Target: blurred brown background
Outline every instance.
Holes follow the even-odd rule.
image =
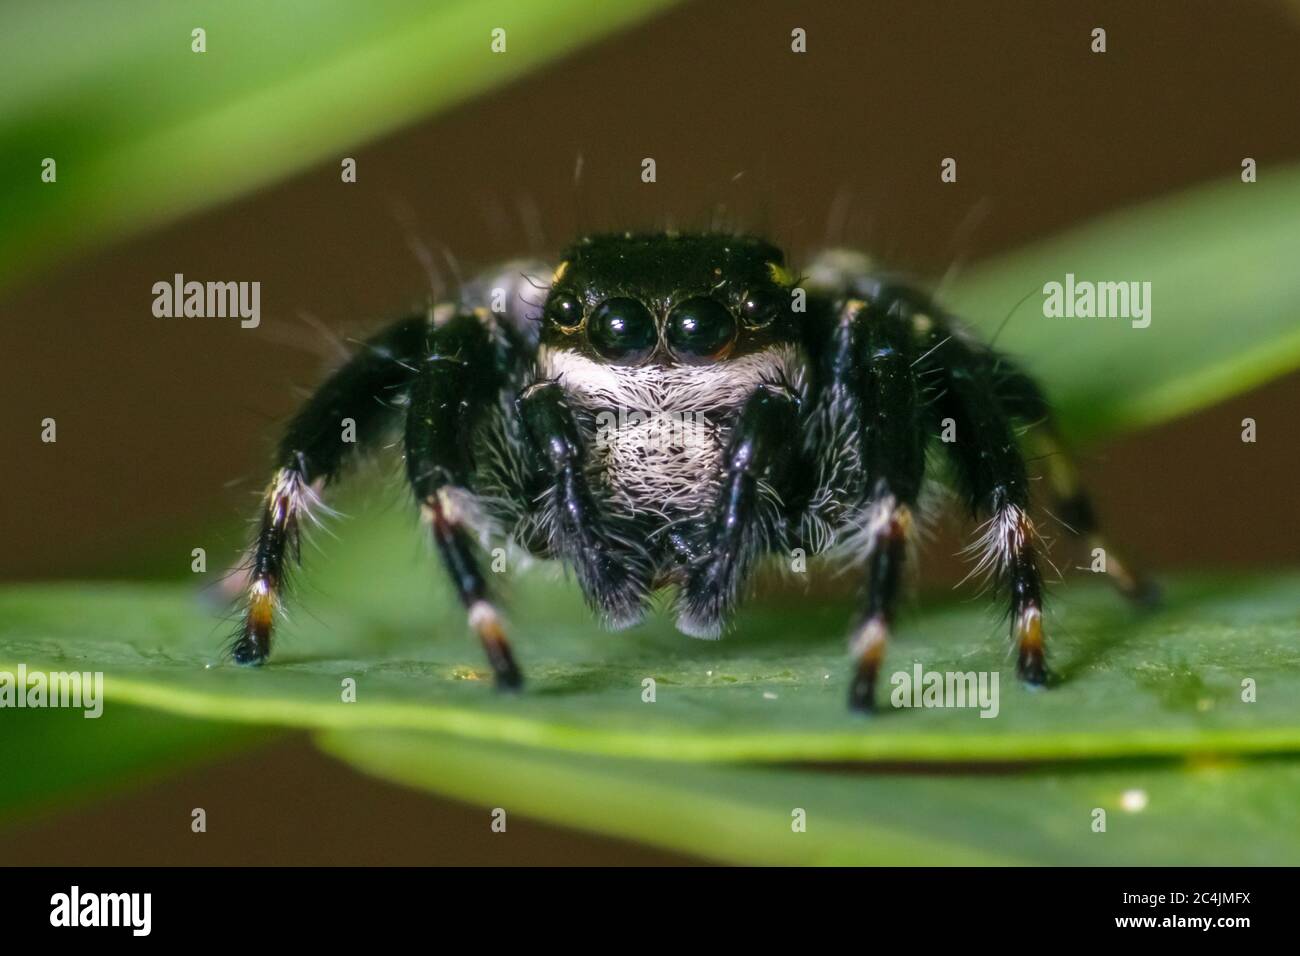
[[[339,153],[357,158],[359,182],[343,185],[336,160],[245,199],[46,273],[0,300],[4,390],[0,579],[188,573],[190,547],[205,545],[214,566],[236,551],[279,422],[333,359],[326,328],[354,337],[426,299],[431,281],[412,245],[428,249],[448,280],[443,247],[467,270],[524,252],[551,253],[583,229],[708,225],[720,205],[726,221],[764,231],[799,257],[828,241],[862,246],[922,276],[942,274],[957,258],[977,259],[1077,223],[1095,213],[1237,173],[1242,156],[1256,157],[1261,174],[1300,158],[1300,18],[1283,3],[1161,2],[855,2],[810,4],[715,0],[680,9],[440,118]],[[1300,523],[1296,500],[1298,375],[1188,419],[1087,451],[1085,469],[1118,540],[1132,541],[1157,568],[1295,561]],[[468,811],[370,784],[291,744],[274,761],[260,755],[207,771],[205,787],[234,801],[251,780],[286,772],[331,795],[330,841],[387,846],[375,833]],[[150,287],[178,272],[196,278],[262,282],[262,327],[244,331],[235,320],[154,318]],[[537,826],[534,862],[658,858]],[[122,799],[82,821],[131,833],[149,847],[147,804]],[[60,822],[52,819],[9,835],[10,849],[57,842]],[[280,861],[320,859],[309,815]],[[454,859],[458,851],[390,841],[399,861]],[[227,862],[259,852],[256,825],[234,844]],[[941,186],[937,166],[945,155],[959,158],[960,182]],[[500,852],[466,835],[466,858],[501,859]],[[1259,443],[1242,445],[1239,422],[1247,414],[1259,421]],[[39,422],[58,419],[58,444],[41,444]],[[1108,53],[1089,52],[1090,30],[1107,29]],[[790,30],[807,29],[808,53],[790,53]],[[657,161],[658,183],[640,183],[640,160]]]

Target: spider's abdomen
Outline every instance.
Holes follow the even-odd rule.
[[[632,515],[672,520],[702,516],[717,496],[722,456],[736,413],[758,385],[767,383],[799,386],[803,379],[804,359],[793,346],[779,345],[727,360],[699,365],[665,363],[623,367],[595,361],[575,350],[542,347],[538,359],[539,378],[558,381],[578,415],[589,446],[590,476],[599,484],[610,505]]]

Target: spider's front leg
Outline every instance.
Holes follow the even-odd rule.
[[[762,496],[774,491],[778,499],[773,504],[780,508],[798,458],[794,438],[799,432],[800,408],[798,396],[782,385],[759,385],[743,406],[734,425],[722,463],[723,471],[719,493],[689,566],[679,600],[678,629],[695,637],[718,637],[723,621],[736,604],[740,588],[755,559],[773,546],[779,530],[769,526]]]
[[[291,421],[277,451],[278,468],[264,498],[258,534],[249,552],[247,567],[248,588],[243,621],[230,653],[239,664],[261,664],[270,653],[274,621],[289,564],[299,559],[299,539],[302,522],[310,519],[321,492],[341,474],[347,464],[367,448],[373,447],[395,417],[395,401],[409,384],[429,333],[429,323],[423,315],[403,319],[371,338],[353,358],[328,378]],[[353,420],[356,441],[344,440],[345,419]]]
[[[479,505],[474,490],[473,435],[484,416],[497,406],[510,378],[510,369],[523,361],[518,344],[493,339],[486,316],[461,312],[438,326],[411,390],[405,433],[405,454],[408,479],[458,597],[467,611],[469,624],[482,643],[500,689],[516,689],[523,685],[522,675],[516,663],[499,614],[489,596],[485,578],[478,565],[468,527],[478,518]]]

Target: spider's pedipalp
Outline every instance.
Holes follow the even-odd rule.
[[[764,495],[784,498],[791,484],[792,470],[800,461],[789,438],[799,426],[799,399],[793,392],[779,385],[758,385],[738,415],[723,461],[720,487],[711,512],[701,524],[678,602],[677,627],[693,637],[714,638],[720,635],[722,623],[738,599],[740,586],[757,556],[778,547],[782,536],[779,528],[764,527]]]
[[[541,494],[548,506],[550,547],[573,567],[586,600],[611,628],[622,629],[642,620],[651,586],[652,571],[631,531],[623,533],[599,505],[592,492],[586,475],[587,450],[560,383],[546,380],[527,387],[517,401],[518,410],[540,473],[545,476],[545,486]]]

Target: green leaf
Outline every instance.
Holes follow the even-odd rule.
[[[757,602],[741,613],[735,633],[718,643],[678,635],[665,614],[630,632],[608,634],[597,630],[572,587],[543,572],[520,577],[511,602],[516,647],[530,683],[521,696],[494,693],[480,654],[431,554],[421,557],[416,527],[393,513],[341,524],[341,540],[328,540],[328,556],[314,556],[304,591],[269,665],[257,670],[240,669],[220,658],[226,630],[186,586],[66,585],[12,587],[0,593],[0,666],[105,671],[107,700],[156,707],[193,717],[325,728],[417,728],[473,738],[600,754],[682,760],[958,760],[1059,759],[1197,753],[1255,753],[1300,750],[1300,652],[1294,641],[1300,573],[1283,572],[1245,577],[1192,577],[1169,582],[1167,608],[1142,616],[1099,584],[1065,586],[1052,606],[1050,655],[1064,682],[1046,694],[1026,691],[1012,677],[998,611],[982,600],[930,605],[902,622],[886,663],[885,677],[920,664],[927,670],[999,672],[999,714],[986,720],[974,709],[889,710],[867,720],[846,712],[844,633],[849,610],[842,602]],[[1256,681],[1258,703],[1241,702],[1245,678]],[[357,681],[357,702],[342,702],[343,679]],[[644,679],[656,680],[656,703],[642,702]]]
[[[332,731],[318,738],[323,749],[365,771],[395,782],[507,811],[507,825],[514,814],[646,842],[706,859],[753,864],[983,865],[988,864],[1160,865],[1285,865],[1300,856],[1300,831],[1295,827],[1294,796],[1300,786],[1300,764],[1293,760],[1088,765],[975,773],[966,768],[933,775],[899,768],[854,772],[745,766],[701,766],[566,755],[518,747],[475,745],[437,735],[387,731]],[[806,832],[792,831],[794,808],[806,811]],[[1105,810],[1105,833],[1093,832],[1096,809]]]
[[[1010,313],[997,344],[1017,356],[1042,382],[1072,437],[1090,439],[1160,423],[1242,392],[1300,366],[1300,176],[1300,168],[1269,169],[1256,184],[1227,181],[1103,217],[1090,224],[977,267],[955,285],[947,301],[956,312],[972,318],[991,336]],[[1067,273],[1083,282],[1151,282],[1151,323],[1136,329],[1128,319],[1045,317],[1043,288],[1047,282],[1064,283]]]
[[[203,760],[210,760],[272,736],[269,730],[244,724],[188,719],[124,705],[116,701],[97,718],[87,717],[78,709],[0,710],[0,753],[19,757],[21,769],[0,775],[0,814],[8,819],[18,814],[44,812],[132,783],[136,784]]]
[[[676,0],[366,0],[189,0],[137,0],[123,4],[68,0],[38,4],[7,4],[0,12],[0,60],[6,67],[0,90],[0,208],[0,286],[54,254],[153,225],[264,185],[330,156],[340,158],[372,138],[513,79],[578,46],[642,19]],[[506,28],[507,53],[491,52],[491,30]],[[42,161],[49,156],[57,162],[57,182],[41,182]],[[191,52],[191,30],[205,28],[207,52]]]

